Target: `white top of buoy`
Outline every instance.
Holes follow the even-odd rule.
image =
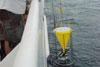
[[[72,30],[71,28],[67,27],[60,27],[53,30],[56,32],[66,32]]]

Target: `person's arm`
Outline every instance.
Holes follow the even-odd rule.
[[[30,6],[30,4],[32,0],[26,0],[26,8],[24,16],[24,19],[26,22],[28,14]]]

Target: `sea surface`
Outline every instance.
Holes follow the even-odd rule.
[[[62,0],[62,7],[64,11],[63,18],[64,22],[64,26],[67,26],[67,22],[69,22],[71,26],[71,27],[73,30],[72,36],[73,40],[73,45],[74,61],[74,67],[100,67],[100,0]],[[51,55],[55,55],[55,39],[53,31],[52,33],[54,26],[54,19],[52,13],[52,9],[51,0],[46,0],[45,3],[45,13],[47,17],[48,31],[50,51]],[[53,0],[54,6],[54,10],[56,18],[56,20],[58,24],[59,27],[60,23],[61,18],[59,14],[59,6],[60,0]],[[58,46],[58,52],[60,48],[60,47],[59,43]],[[55,67],[51,65],[50,65],[49,67]]]

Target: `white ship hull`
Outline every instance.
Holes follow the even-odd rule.
[[[40,2],[36,0],[33,0],[32,5],[31,3],[31,7],[30,9],[28,18],[26,24],[22,39],[21,41],[16,48],[9,53],[8,56],[5,57],[3,61],[0,62],[0,67],[47,67],[47,58],[49,54],[48,36],[47,31],[46,16],[44,14],[44,0],[40,0],[42,1]]]

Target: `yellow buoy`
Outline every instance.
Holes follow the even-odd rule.
[[[59,14],[62,13],[64,13],[64,11],[61,7],[59,10]]]
[[[73,30],[69,27],[60,27],[53,30],[53,31],[55,34],[60,44],[63,51],[63,53],[66,49],[69,38],[72,31]]]

